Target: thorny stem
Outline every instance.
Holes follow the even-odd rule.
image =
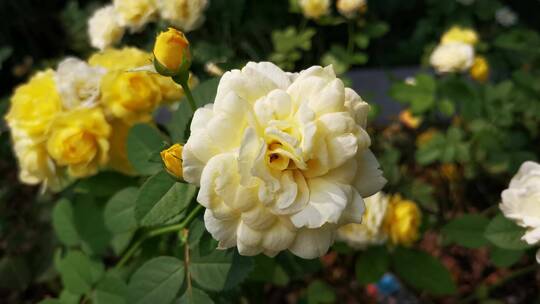
[[[126,264],[133,255],[134,255],[145,240],[161,235],[166,234],[173,232],[177,232],[187,227],[198,214],[201,209],[202,211],[202,205],[197,205],[183,221],[177,224],[170,225],[157,228],[150,230],[146,232],[126,250],[122,257],[115,267],[119,268]]]

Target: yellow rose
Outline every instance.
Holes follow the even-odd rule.
[[[110,143],[109,156],[109,165],[112,169],[127,175],[131,175],[134,174],[134,170],[129,161],[127,155],[127,136],[131,125],[126,123],[119,119],[113,119],[110,123],[112,130],[109,142]]]
[[[317,19],[323,16],[328,14],[330,9],[330,0],[299,0],[299,4],[302,10],[304,15],[308,18],[313,19]]]
[[[106,109],[114,116],[122,119],[127,122],[147,121],[151,119],[152,112],[160,102],[162,98],[160,88],[151,75],[145,72],[111,72],[103,77],[101,89],[102,97],[102,102]]]
[[[54,81],[54,73],[51,69],[43,72],[39,72],[29,80],[29,82],[17,88],[11,99],[11,106],[6,118],[7,123],[11,129],[24,132],[26,136],[37,137],[42,137],[47,131],[51,122],[54,118],[62,109],[62,102]]]
[[[88,61],[90,65],[103,67],[111,71],[126,71],[134,68],[151,64],[152,60],[152,55],[136,48],[127,47],[120,49],[106,49],[105,51],[96,53],[91,56]]]
[[[107,162],[108,158],[109,143],[108,140],[111,130],[101,109],[97,108],[80,108],[59,115],[52,124],[50,136],[47,142],[47,150],[49,154],[58,166],[66,166],[70,176],[77,177],[83,177],[95,174],[100,166],[104,166]]]
[[[182,178],[182,154],[183,146],[179,144],[175,144],[167,149],[163,150],[160,154],[164,165],[166,169],[169,173],[177,178]]]
[[[191,60],[191,56],[189,48],[189,43],[184,34],[181,32],[173,28],[169,28],[168,30],[159,34],[156,39],[153,51],[155,58],[155,60],[169,71],[174,72],[178,72],[183,64],[187,64],[182,68],[188,68]]]
[[[54,191],[60,190],[68,182],[63,177],[63,171],[58,169],[48,154],[45,142],[41,140],[36,141],[22,132],[12,133],[13,137],[13,145],[15,154],[19,167],[19,177],[20,181],[26,184],[35,185],[43,183],[44,188],[48,188]]]
[[[115,10],[117,14],[120,25],[124,26],[129,27],[132,32],[136,32],[141,30],[148,22],[152,21],[156,16],[157,9],[157,5],[156,0],[114,0],[113,3]]]
[[[474,46],[478,41],[478,35],[474,30],[457,26],[454,26],[444,34],[441,39],[441,44],[445,44],[449,43],[458,42],[465,43]]]
[[[486,82],[489,76],[489,70],[490,72],[489,64],[484,56],[477,56],[474,60],[473,64],[470,70],[470,75],[472,79],[481,83]]]
[[[419,227],[421,223],[421,212],[417,205],[413,201],[405,200],[398,194],[394,196],[390,199],[384,225],[386,231],[392,243],[408,246],[417,240],[419,236]]]

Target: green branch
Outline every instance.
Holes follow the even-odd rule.
[[[125,252],[120,260],[114,268],[119,268],[125,265],[129,260],[137,251],[142,244],[148,239],[158,236],[174,232],[178,232],[188,226],[199,213],[203,209],[202,205],[197,204],[197,205],[181,223],[160,227],[155,228],[147,231],[140,236]]]

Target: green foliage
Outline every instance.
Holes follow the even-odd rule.
[[[197,288],[192,288],[185,291],[187,292],[183,294],[183,296],[173,303],[177,304],[213,304],[214,302],[205,292]]]
[[[63,284],[68,291],[76,295],[84,294],[88,293],[104,274],[104,266],[99,262],[91,259],[86,255],[80,251],[68,251],[64,257],[57,257],[56,267],[60,275]]]
[[[420,147],[416,152],[416,161],[422,165],[428,165],[438,161],[444,163],[449,163],[458,162],[463,163],[469,161],[470,157],[469,152],[469,145],[464,138],[464,133],[462,129],[455,127],[451,127],[447,130],[446,134],[436,133],[430,141]]]
[[[302,51],[309,51],[312,45],[311,41],[316,32],[314,29],[309,28],[299,31],[293,27],[289,27],[280,31],[277,30],[272,33],[272,40],[274,47],[274,51],[270,56],[270,60],[286,70],[293,70],[296,62],[301,59]]]
[[[475,214],[468,214],[452,220],[443,227],[441,231],[448,241],[456,243],[467,248],[478,248],[489,244],[484,235],[484,231],[490,220],[483,216]]]
[[[424,252],[410,249],[398,248],[392,256],[392,265],[398,275],[409,284],[413,287],[430,293],[436,295],[446,295],[456,293],[456,287],[448,270],[435,258]]]
[[[95,288],[92,294],[93,303],[100,304],[127,304],[128,288],[127,284],[123,280],[117,276],[113,274],[106,274],[100,281]]]
[[[127,139],[127,143],[128,159],[137,172],[144,175],[152,175],[160,171],[163,167],[159,158],[159,152],[164,148],[164,139],[161,134],[156,128],[146,124],[135,124],[129,131]]]
[[[148,304],[161,303],[165,304],[172,303],[180,289],[182,285],[185,275],[184,263],[173,257],[163,256],[149,260],[144,264],[131,276],[128,287],[128,292],[127,303],[142,304]]]
[[[355,267],[356,277],[359,283],[365,285],[371,283],[376,283],[388,270],[390,262],[390,257],[388,252],[385,247],[371,247],[366,250],[357,258]]]
[[[176,220],[176,218],[188,205],[191,200],[194,196],[197,188],[188,184],[178,182],[172,179],[170,175],[165,171],[161,171],[147,180],[142,186],[135,202],[135,217],[141,226],[154,226]]]
[[[510,250],[497,247],[493,247],[490,251],[490,257],[493,264],[498,267],[508,267],[512,265],[518,261],[524,254],[524,250]]]
[[[336,299],[335,293],[331,287],[325,283],[319,280],[314,280],[316,281],[311,282],[307,290],[307,304],[316,304],[335,303]]]
[[[236,286],[247,278],[253,267],[253,261],[247,257],[241,256],[234,250],[214,250],[209,253],[203,252],[200,246],[196,246],[191,252],[189,268],[193,280],[204,289],[214,291],[228,290]]]
[[[493,218],[486,228],[485,233],[485,237],[493,244],[503,249],[513,250],[517,250],[524,249],[531,247],[531,245],[529,245],[520,238],[524,235],[525,229],[516,225],[515,223],[510,220],[506,218],[501,214],[500,214]]]
[[[415,79],[415,84],[409,84],[402,82],[394,83],[390,91],[390,95],[396,100],[409,105],[413,114],[422,114],[429,110],[431,110],[435,103],[436,83],[435,79],[431,76],[427,74],[418,74]]]

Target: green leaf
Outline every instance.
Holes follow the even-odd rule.
[[[386,248],[381,246],[376,247],[371,247],[364,251],[358,256],[355,267],[356,277],[359,282],[364,285],[371,283],[377,282],[388,270],[390,262],[388,252]]]
[[[233,250],[216,250],[204,255],[201,254],[200,245],[192,250],[190,265],[190,270],[193,280],[197,282],[200,286],[207,290],[216,291],[227,290],[236,286],[246,278],[253,268],[253,263],[251,259],[247,257],[241,256]]]
[[[110,171],[106,171],[93,176],[82,180],[77,184],[75,188],[75,192],[83,194],[89,194],[95,197],[109,197],[118,191],[129,186],[134,184],[134,178],[115,172]]]
[[[172,142],[186,142],[189,135],[188,132],[192,117],[193,113],[189,104],[187,100],[183,100],[179,105],[178,109],[173,112],[171,121],[167,124],[167,128],[171,136]]]
[[[532,246],[521,240],[521,238],[525,233],[525,229],[522,227],[520,227],[512,221],[508,219],[501,214],[500,214],[493,218],[485,230],[485,237],[492,243],[498,247],[511,250],[516,250],[529,248]]]
[[[90,195],[76,196],[76,203],[74,207],[74,219],[76,228],[82,243],[82,249],[89,254],[95,254],[99,255],[105,252],[111,238],[111,235],[105,225],[104,216],[103,212],[104,208],[102,205],[97,203]]]
[[[156,128],[146,124],[135,124],[129,131],[127,138],[127,145],[128,159],[137,172],[144,175],[152,175],[162,170],[163,166],[161,162],[154,161],[152,159],[157,152],[161,151],[163,147],[164,139],[161,134]]]
[[[23,290],[27,288],[31,280],[31,272],[27,262],[21,257],[12,257],[4,256],[0,261],[0,288],[8,289]]]
[[[135,216],[138,222],[143,226],[150,226],[162,224],[181,213],[188,205],[196,193],[196,187],[188,184],[177,182],[171,178],[167,172],[161,171],[147,180],[140,189],[135,205]]]
[[[410,249],[398,248],[393,255],[392,262],[393,267],[400,278],[415,288],[436,295],[448,295],[456,292],[456,286],[452,279],[448,270],[434,257],[424,252]]]
[[[112,274],[107,274],[98,284],[95,289],[93,293],[93,304],[127,304],[128,289],[127,285],[123,280],[116,276]]]
[[[183,296],[176,301],[175,300],[175,304],[213,304],[214,302],[205,292],[199,289],[195,288],[192,288],[187,290],[186,291]]]
[[[60,273],[63,284],[68,291],[74,294],[84,294],[90,291],[95,283],[99,281],[104,272],[104,267],[100,262],[91,260],[90,258],[79,251],[69,251],[64,258],[59,261],[57,265],[57,269]]]
[[[60,303],[65,304],[79,304],[80,302],[81,295],[75,294],[72,293],[67,290],[63,290],[60,295],[59,299]]]
[[[484,246],[488,244],[488,242],[484,236],[485,229],[490,220],[483,216],[476,214],[468,214],[452,220],[442,228],[442,232],[449,241],[452,241],[464,247],[471,248],[476,248]]]
[[[278,286],[286,286],[290,282],[290,278],[283,268],[275,259],[263,255],[259,255],[254,258],[255,266],[249,277],[250,280],[260,282],[264,282],[271,283]]]
[[[189,135],[189,129],[193,113],[188,101],[185,96],[180,103],[179,107],[173,114],[171,121],[166,125],[172,138],[173,142],[179,142],[181,143],[186,142]],[[197,107],[201,107],[214,102],[220,78],[212,78],[201,83],[191,90]]]
[[[421,114],[433,108],[435,104],[436,83],[433,77],[427,74],[420,74],[416,76],[416,84],[412,85],[401,82],[395,83],[391,88],[390,93],[392,97],[398,101],[409,104],[413,114]]]
[[[215,99],[217,92],[218,85],[220,81],[220,78],[212,78],[201,83],[192,90],[193,96],[198,107],[202,107],[209,103],[213,103]]]
[[[135,230],[137,227],[137,223],[135,217],[135,203],[138,196],[138,188],[134,187],[129,187],[117,192],[108,202],[105,208],[104,213],[105,224],[110,231],[115,234],[119,234]]]
[[[490,254],[491,260],[494,265],[498,267],[510,267],[515,263],[520,260],[524,253],[524,250],[512,250],[504,249],[497,247],[491,247]]]
[[[320,280],[316,280],[311,282],[307,289],[307,299],[308,304],[314,304],[335,303],[336,301],[336,297],[335,293],[331,287],[327,284]]]
[[[56,203],[54,208],[52,212],[52,224],[56,234],[60,241],[67,246],[74,246],[79,244],[80,239],[76,228],[74,222],[74,213],[72,205],[70,201],[64,198]]]
[[[151,260],[142,265],[133,275],[130,280],[128,287],[128,299],[127,303],[134,304],[165,304],[172,303],[184,280],[184,266],[183,262],[173,257],[163,256]]]

